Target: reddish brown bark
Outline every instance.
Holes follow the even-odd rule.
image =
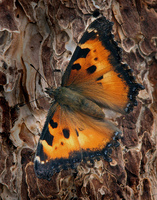
[[[157,22],[157,15],[156,11],[157,5],[155,1],[139,0],[126,1],[118,0],[95,1],[89,0],[84,1],[70,0],[65,1],[63,0],[53,1],[45,0],[41,1],[35,0],[17,0],[16,3],[12,0],[2,0],[0,3],[0,95],[0,113],[1,111],[0,123],[0,196],[2,200],[9,199],[35,200],[40,199],[68,199],[75,198],[87,200],[112,199],[117,200],[124,199],[128,200],[135,199],[148,200],[157,199],[157,172],[156,168],[157,162],[156,144],[157,116],[157,77],[157,67],[155,55],[156,51]],[[141,83],[145,86],[145,90],[141,91],[139,95],[138,105],[133,112],[125,116],[116,116],[116,121],[119,127],[123,132],[123,137],[121,141],[121,146],[114,150],[112,156],[113,162],[109,163],[103,160],[94,162],[94,167],[83,163],[78,167],[77,172],[71,170],[67,171],[63,171],[53,176],[51,181],[43,180],[37,178],[34,173],[33,160],[38,139],[50,104],[47,98],[41,98],[44,94],[44,89],[47,85],[35,70],[31,67],[30,63],[44,76],[49,85],[59,85],[61,81],[61,75],[63,74],[58,71],[54,72],[54,69],[60,69],[63,73],[68,63],[69,59],[85,29],[86,25],[90,24],[93,13],[96,9],[109,20],[114,22],[114,31],[115,39],[123,49],[123,61],[129,64],[134,71],[137,81]],[[27,103],[34,99],[38,100],[24,106],[19,109],[15,106],[19,103]],[[94,15],[98,15],[97,10]]]

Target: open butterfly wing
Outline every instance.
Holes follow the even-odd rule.
[[[60,107],[55,102],[51,107],[40,138],[37,149],[35,160],[35,172],[39,178],[50,179],[53,174],[60,171],[62,169],[72,168],[76,168],[83,158],[84,162],[88,160],[93,161],[93,156],[94,158],[103,157],[110,162],[110,148],[117,145],[117,140],[120,134],[117,128],[108,122],[103,119],[101,120],[97,120],[91,117],[78,112],[77,113],[69,111],[67,108]],[[86,121],[83,120],[86,119]],[[109,146],[106,145],[109,144]]]
[[[137,84],[134,79],[131,72],[127,65],[121,64],[121,50],[113,39],[113,35],[111,33],[112,27],[112,23],[108,21],[105,17],[101,17],[94,21],[87,29],[79,43],[67,68],[64,74],[62,81],[62,86],[66,86],[71,88],[71,89],[79,91],[82,95],[95,102],[99,105],[103,107],[107,107],[122,113],[131,111],[136,102],[136,97],[140,89],[142,89],[141,85]]]

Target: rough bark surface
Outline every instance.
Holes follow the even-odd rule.
[[[109,199],[118,200],[122,199],[129,200],[133,199],[146,200],[153,200],[157,199],[157,155],[156,144],[157,138],[156,134],[157,126],[157,65],[156,61],[157,45],[157,2],[152,0],[100,0],[98,1],[92,0],[2,0],[0,2],[0,199],[5,200],[16,200],[73,199],[92,200]],[[113,162],[109,163],[103,160],[94,162],[94,167],[83,163],[79,165],[76,172],[71,170],[67,171],[63,171],[53,176],[51,181],[43,180],[36,177],[34,172],[33,161],[37,143],[43,126],[47,111],[50,105],[48,98],[42,98],[44,95],[44,88],[48,85],[60,85],[61,77],[76,46],[85,29],[86,25],[90,24],[93,14],[98,16],[98,11],[109,20],[115,22],[113,28],[115,39],[123,49],[123,61],[128,63],[134,71],[137,81],[141,83],[145,86],[145,90],[141,91],[139,95],[138,106],[129,114],[125,116],[115,116],[117,124],[123,132],[123,137],[120,142],[121,144],[112,154]],[[30,65],[31,64],[46,78],[47,84]],[[22,102],[27,103],[37,98],[37,100],[25,105],[19,109],[16,105]],[[62,72],[56,71],[53,70],[58,68]]]

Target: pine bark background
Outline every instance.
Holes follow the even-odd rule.
[[[20,200],[67,199],[98,200],[102,199],[125,200],[137,199],[142,200],[153,200],[157,199],[157,153],[156,146],[157,136],[156,132],[157,124],[157,68],[156,57],[157,49],[156,45],[157,37],[157,2],[153,0],[70,0],[0,0],[0,114],[0,199],[5,200]],[[42,98],[44,95],[44,89],[48,85],[59,85],[64,71],[74,50],[86,27],[91,21],[93,15],[98,15],[98,11],[108,19],[114,22],[113,31],[116,40],[123,49],[123,61],[129,64],[133,70],[138,82],[145,86],[145,90],[140,92],[138,102],[138,106],[129,114],[125,116],[115,115],[111,117],[112,112],[107,114],[107,117],[116,123],[123,132],[123,137],[120,142],[121,146],[114,150],[112,155],[113,161],[109,163],[103,160],[96,161],[93,166],[83,163],[78,166],[77,172],[71,170],[67,171],[63,171],[53,176],[51,181],[39,179],[35,176],[33,162],[35,152],[38,140],[43,127],[47,111],[50,105],[49,98]],[[18,109],[17,104],[22,102],[26,103],[35,99],[37,100]],[[30,65],[31,64],[46,78],[47,84]]]

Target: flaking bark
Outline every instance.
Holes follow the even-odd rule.
[[[145,200],[153,200],[157,199],[157,180],[156,167],[157,161],[156,144],[156,140],[157,82],[157,67],[155,58],[157,29],[156,22],[157,18],[156,9],[157,5],[155,1],[134,0],[130,1],[116,0],[97,1],[61,0],[54,1],[46,0],[17,0],[16,2],[12,0],[2,0],[0,3],[0,113],[0,194],[1,200],[18,199],[26,200],[49,199],[78,199],[87,200],[112,199],[116,200],[123,199],[129,200],[134,199]],[[51,181],[43,180],[37,178],[34,173],[33,161],[36,147],[50,103],[48,98],[41,98],[45,95],[44,90],[47,85],[55,86],[60,84],[62,75],[75,48],[86,27],[91,21],[91,16],[98,16],[99,14],[114,22],[114,31],[115,39],[123,49],[123,61],[129,64],[133,70],[138,82],[143,83],[145,89],[139,95],[138,106],[134,108],[133,112],[125,116],[114,115],[113,119],[117,122],[118,127],[123,131],[123,137],[121,141],[121,146],[114,150],[112,155],[113,161],[109,163],[103,160],[94,162],[94,167],[89,164],[81,164],[78,168],[78,172],[70,170],[61,172],[53,176]],[[47,83],[40,77],[39,73],[32,68],[31,63],[46,79]],[[19,109],[16,105],[20,103],[25,103],[25,105]],[[111,118],[110,113],[105,116]],[[30,103],[28,102],[36,99],[37,100]]]

